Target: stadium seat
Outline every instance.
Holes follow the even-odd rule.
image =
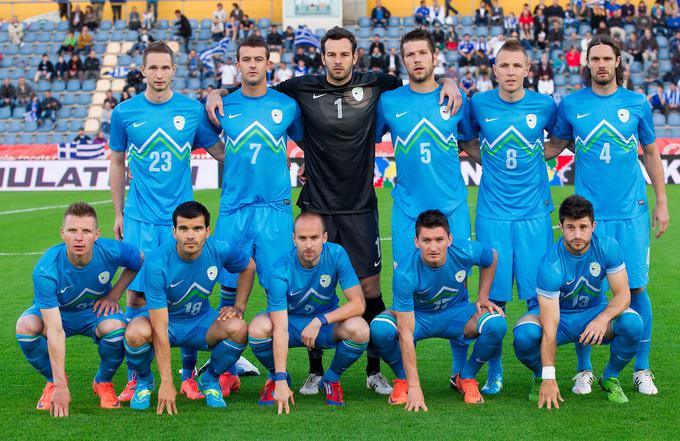
[[[407,29],[414,27],[415,23],[413,16],[407,16],[402,19],[402,26]]]
[[[385,45],[386,47],[387,52],[388,51],[394,48],[395,49],[399,50],[400,46],[400,41],[398,40],[393,40],[395,39],[391,40],[387,40]]]
[[[111,34],[110,36],[110,40],[114,42],[121,42],[126,39],[125,38],[125,33],[122,31],[118,31],[114,30]]]
[[[673,112],[669,114],[668,119],[668,125],[673,127],[680,128],[680,116],[677,112]]]
[[[66,21],[60,21],[57,25],[57,31],[67,31],[69,28],[69,23]]]
[[[0,134],[1,134],[7,130],[7,125],[5,121],[0,121]]]
[[[19,119],[23,120],[24,118],[25,112],[25,108],[21,107],[22,106],[19,106],[15,107],[12,113],[12,118],[15,119]]]
[[[626,33],[627,34],[636,33],[637,31],[637,29],[635,25],[633,24],[625,24],[624,26],[624,30]]]
[[[62,119],[58,119],[57,122],[57,124],[54,130],[54,131],[61,132],[66,132],[68,129],[68,122]]]
[[[49,33],[55,30],[56,26],[54,22],[45,20],[41,22],[41,28],[43,32],[41,33]]]
[[[663,114],[656,112],[654,112],[653,117],[653,122],[655,126],[665,126],[666,124],[666,118]]]
[[[567,80],[564,74],[556,74],[554,77],[554,85],[558,87],[560,86],[564,86],[567,84]]]
[[[40,43],[48,43],[52,41],[52,35],[48,33],[42,33],[38,35],[37,41]]]
[[[181,52],[175,54],[175,61],[177,65],[185,65],[187,61],[187,54],[183,52]]]
[[[0,33],[0,43],[2,43],[3,44],[8,42],[9,40],[8,34],[6,33]]]
[[[73,79],[68,81],[67,86],[67,91],[71,92],[75,92],[80,91],[80,86],[81,88],[80,82],[77,80]]]
[[[95,80],[86,80],[82,83],[81,88],[81,90],[86,92],[90,92],[94,91],[96,87],[96,83]]]
[[[127,51],[131,51],[133,46],[133,42],[127,42],[125,41],[120,44],[120,49],[119,53],[123,54],[129,52]]]
[[[477,37],[484,36],[486,36],[485,37],[489,35],[489,30],[487,27],[483,26],[477,26],[475,33],[476,33]]]
[[[100,124],[99,119],[87,119],[84,124],[85,131],[91,133],[97,132],[99,130]]]
[[[117,30],[121,31],[126,29],[127,28],[127,24],[125,20],[116,20],[114,24],[114,29]]]
[[[184,78],[188,76],[189,75],[189,71],[187,66],[184,66],[178,65],[176,71],[175,77],[178,78]]]
[[[328,31],[324,28],[316,28],[313,34],[320,38],[322,38],[325,34]]]
[[[206,19],[202,19],[200,25],[202,30],[210,30],[212,25],[212,20],[207,18]]]
[[[63,105],[70,106],[75,104],[75,100],[76,98],[74,94],[65,94],[62,101],[61,99],[61,101]]]
[[[109,37],[108,32],[107,32],[100,31],[95,34],[94,39],[95,42],[100,42],[104,43],[109,41]]]
[[[660,60],[659,63],[659,69],[661,74],[664,74],[672,71],[672,65],[670,60]]]
[[[24,123],[23,130],[25,132],[33,132],[37,130],[37,123],[34,121],[27,121]]]
[[[467,34],[472,35],[470,36],[474,35],[474,28],[471,26],[465,26],[463,27],[462,27],[459,35],[462,37],[463,36]]]
[[[371,26],[371,21],[369,17],[363,16],[358,19],[358,26],[361,28],[370,28]]]
[[[77,105],[84,106],[89,106],[91,103],[91,94],[79,94],[76,100]]]
[[[117,65],[123,67],[128,67],[132,62],[132,57],[126,54],[123,54],[118,56]]]
[[[33,32],[28,32],[24,34],[23,43],[32,43],[36,41],[37,39],[37,34]]]
[[[69,131],[74,132],[78,132],[80,128],[84,126],[84,120],[73,120],[75,121],[70,121],[68,125],[69,129]]]
[[[671,56],[670,57],[670,52],[668,48],[660,48],[658,52],[658,59],[661,60],[670,60]]]
[[[670,137],[675,138],[680,138],[680,127],[671,127],[670,132]],[[659,136],[658,133],[657,136]]]
[[[572,74],[569,78],[569,85],[575,86],[576,85],[582,84],[583,81],[580,75],[576,74]]]
[[[47,134],[42,133],[35,135],[35,143],[38,144],[47,144],[49,143],[49,139]]]
[[[262,18],[258,20],[258,26],[261,30],[268,29],[271,25],[271,21],[267,18]]]
[[[118,42],[109,42],[106,47],[106,54],[117,55],[121,52],[121,44]]]
[[[67,119],[71,117],[73,105],[68,105],[70,106],[63,106],[58,112],[58,117],[60,118]]]
[[[665,36],[661,35],[657,35],[656,38],[657,43],[660,49],[661,48],[668,48],[668,40]]]
[[[100,119],[103,108],[100,106],[96,106],[92,105],[89,109],[87,113],[87,118],[93,118]]]
[[[11,111],[10,107],[6,106],[1,108],[0,109],[0,119],[9,119],[11,116]]]
[[[173,81],[173,88],[178,89],[185,89],[186,87],[186,80],[183,78],[175,78]]]
[[[387,29],[387,37],[392,38],[400,38],[401,36],[401,32],[399,28],[396,28],[392,27]]]
[[[24,45],[20,47],[19,52],[20,55],[30,55],[34,53],[32,46],[27,44],[24,44]]]
[[[287,64],[292,64],[293,60],[293,54],[289,52],[285,52],[282,56],[282,62],[283,62]]]
[[[190,25],[192,29],[193,30],[197,30],[195,29],[199,28],[199,23],[197,19],[189,19]]]
[[[30,134],[20,134],[18,138],[18,144],[33,144],[33,136]]]
[[[634,86],[639,86],[643,84],[644,82],[644,77],[642,73],[643,72],[634,72],[636,73],[631,73],[631,82],[632,80]]]
[[[492,28],[491,26],[491,30],[490,34],[495,37],[500,35],[503,34],[503,27],[499,26],[493,26]]]
[[[107,95],[103,92],[95,92],[97,93],[93,94],[92,103],[94,105],[103,105],[103,103]]]
[[[656,127],[655,129],[655,133],[657,138],[666,138],[671,136],[673,132],[665,127]]]
[[[111,81],[107,79],[101,79],[97,81],[96,86],[96,91],[103,92],[105,92],[110,89],[111,83]]]
[[[22,126],[20,122],[18,121],[11,121],[8,126],[7,129],[8,132],[13,133],[17,133],[21,131]]]
[[[400,17],[392,16],[388,19],[388,27],[390,28],[394,27],[398,27],[401,25],[401,21]]]
[[[114,79],[111,84],[111,90],[114,92],[121,92],[123,89],[126,83],[124,79]]]
[[[111,21],[109,20],[102,20],[100,23],[100,24],[99,30],[106,31],[110,31],[113,27],[113,25]]]
[[[169,24],[168,20],[163,19],[156,21],[156,26],[157,28],[162,30],[167,29],[169,28]]]
[[[48,122],[48,123],[40,125],[38,128],[38,132],[43,133],[50,132],[51,130],[51,122]]]
[[[133,57],[133,61],[137,66],[141,66],[143,63],[143,56],[140,54],[138,54]],[[174,52],[178,52],[176,51],[180,49],[179,48],[175,49],[172,49],[172,45],[169,44],[169,45],[173,51]]]
[[[199,39],[202,40],[210,40],[212,35],[210,29],[201,29],[200,32]]]
[[[360,28],[357,34],[357,37],[360,38],[370,38],[371,34],[371,29],[369,28]]]
[[[2,139],[2,143],[9,144],[17,144],[17,139],[15,134],[3,134]]]
[[[642,72],[642,65],[640,62],[636,61],[635,60],[632,64],[631,62],[630,69],[631,73],[638,73]]]
[[[201,88],[201,80],[197,78],[190,78],[187,83],[187,88],[195,90]]]
[[[460,22],[462,26],[473,26],[474,22],[474,18],[471,16],[462,16]]]
[[[108,54],[104,56],[103,60],[102,65],[106,67],[114,67],[117,65],[118,61],[118,56],[116,55]]]
[[[587,24],[581,24],[580,26],[579,24],[579,29],[578,34],[580,35],[584,35],[588,32],[591,32],[592,30],[591,26]]]
[[[125,32],[125,39],[129,41],[136,41],[138,36],[138,32],[129,30]]]

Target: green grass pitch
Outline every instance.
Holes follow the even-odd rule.
[[[229,398],[227,410],[208,410],[203,402],[190,402],[178,396],[179,415],[172,417],[130,410],[104,411],[99,409],[90,385],[98,363],[96,348],[88,338],[77,337],[67,340],[67,367],[72,395],[71,418],[56,420],[34,409],[44,382],[24,359],[14,338],[14,321],[32,302],[31,271],[41,252],[60,240],[58,232],[64,205],[77,200],[96,202],[103,236],[112,237],[113,212],[108,192],[3,193],[0,217],[0,292],[3,306],[0,310],[0,337],[1,383],[0,413],[2,440],[127,440],[158,439],[237,440],[298,439],[453,439],[519,439],[570,439],[664,440],[677,438],[679,391],[677,321],[680,316],[676,292],[680,271],[676,259],[680,244],[680,186],[667,186],[671,216],[671,228],[661,240],[652,239],[650,292],[655,316],[651,360],[660,393],[654,398],[633,393],[631,366],[622,371],[622,385],[631,402],[621,406],[608,403],[597,387],[590,396],[575,396],[570,392],[575,366],[573,346],[562,347],[558,354],[558,379],[565,402],[559,411],[538,410],[526,398],[531,374],[513,356],[511,331],[506,338],[504,351],[505,387],[500,396],[488,398],[483,406],[466,406],[460,394],[449,389],[450,350],[445,340],[427,340],[418,345],[418,366],[429,412],[415,414],[387,405],[386,398],[365,389],[364,359],[351,368],[342,379],[347,407],[339,409],[326,407],[321,396],[304,397],[296,393],[296,406],[290,415],[277,417],[272,408],[260,409],[256,403],[264,378],[244,378],[241,391]],[[391,304],[390,206],[391,200],[388,190],[378,190],[384,253],[382,283],[386,304]],[[289,357],[289,367],[297,388],[306,377],[307,359],[304,349],[295,349]],[[196,192],[196,197],[216,213],[219,196],[218,190]],[[257,287],[252,295],[247,314],[249,318],[264,307],[264,293]],[[592,351],[595,370],[601,372],[609,351],[604,347]],[[525,306],[516,300],[509,305],[508,320],[511,327],[524,310]],[[573,191],[573,187],[551,189],[556,204]],[[126,380],[124,364],[115,378],[118,391]],[[179,369],[179,351],[174,351],[173,368]],[[476,295],[476,273],[471,279],[472,297]],[[471,187],[469,201],[476,201],[476,189]],[[199,354],[199,364],[207,358],[207,354]],[[384,365],[383,370],[390,379],[392,373]],[[485,367],[478,377],[484,383]],[[327,363],[333,351],[325,351]],[[248,349],[244,355],[255,361]]]

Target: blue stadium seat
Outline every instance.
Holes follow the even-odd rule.
[[[400,38],[401,36],[401,32],[399,28],[391,27],[387,29],[387,36],[391,38]]]
[[[127,67],[132,63],[132,59],[129,55],[123,54],[124,55],[119,55],[118,58],[117,65],[123,67]]]
[[[644,82],[644,76],[642,72],[634,72],[636,73],[631,73],[631,82],[632,80],[634,86],[639,86],[643,84]]]
[[[1,138],[3,143],[8,144],[17,144],[17,139],[15,134],[3,134],[5,135]]]
[[[0,33],[0,43],[7,43],[9,40],[8,34],[6,33]]]
[[[96,33],[94,39],[95,42],[108,42],[109,40],[109,36],[108,32],[100,31]]]
[[[661,60],[670,60],[671,56],[670,57],[670,52],[668,48],[660,48],[658,51],[658,59]]]
[[[489,35],[489,30],[487,27],[483,26],[477,26],[476,30],[476,34],[478,37],[481,36],[485,36],[485,37]]]
[[[658,112],[654,112],[653,117],[653,122],[655,126],[665,126],[666,124],[666,117],[662,114]]]
[[[47,144],[49,143],[49,139],[47,134],[44,134],[40,133],[42,134],[37,134],[35,137],[35,143],[38,144]]]
[[[20,47],[19,52],[20,55],[30,55],[34,53],[33,50],[32,46],[27,44],[24,44],[24,45]]]
[[[369,17],[363,16],[358,19],[358,26],[361,28],[370,28],[371,26],[371,21]]]
[[[78,106],[76,107],[75,107],[72,113],[72,118],[81,119],[81,120],[87,117],[87,108],[83,106]]]
[[[41,61],[41,57],[37,56],[37,53],[36,56],[30,57],[29,61],[29,65],[32,67],[37,67],[38,65]]]
[[[72,110],[72,106],[71,105],[67,106],[65,105],[59,110],[58,114],[59,118],[67,119],[71,117]],[[67,94],[67,96],[74,96],[71,94]]]
[[[189,19],[190,25],[193,30],[197,29],[199,27],[199,23],[197,19]]]
[[[96,54],[104,54],[106,51],[106,47],[107,43],[94,43],[93,48]]]
[[[9,119],[11,116],[11,111],[10,107],[6,106],[1,108],[0,109],[0,119]],[[1,129],[0,132],[2,131]]]
[[[675,138],[680,138],[680,127],[672,127],[670,130],[670,137]],[[658,133],[657,136],[659,136]]]
[[[37,125],[35,121],[27,121],[24,123],[23,130],[25,132],[33,132],[37,130]]]
[[[22,75],[23,77],[23,70],[17,69],[13,69],[10,74],[10,79],[14,80],[18,80]]]
[[[631,73],[638,73],[642,72],[642,63],[641,63],[637,61],[633,61],[635,62],[631,63],[630,68]]]
[[[32,144],[33,142],[33,136],[30,134],[20,134],[18,140],[18,144]]]
[[[67,84],[67,91],[71,92],[75,92],[79,91],[81,86],[79,81],[74,79],[70,80],[69,80]]]
[[[4,68],[8,68],[12,66],[13,61],[13,57],[11,56],[7,56],[5,52],[5,55],[2,60],[2,62],[0,65],[0,67]]]
[[[110,37],[111,41],[119,42],[124,40],[125,39],[125,35],[122,31],[114,30],[113,32],[112,30]]]
[[[6,131],[7,127],[7,123],[6,125],[5,121],[0,121],[0,134]]]
[[[375,35],[379,35],[381,38],[385,36],[386,35],[386,31],[385,29],[381,27],[376,27],[378,28],[373,29],[372,34]]]
[[[462,37],[467,34],[471,35],[472,37],[474,34],[474,28],[471,26],[463,26],[460,31],[459,36]]]
[[[69,106],[75,104],[75,95],[73,94],[65,94],[62,100],[61,101],[62,105]]]
[[[45,124],[43,124],[38,127],[38,131],[42,133],[50,132],[51,130],[51,121],[49,121]]]
[[[169,28],[169,24],[168,20],[163,19],[156,21],[156,27],[159,29],[164,30]]]
[[[65,82],[60,80],[57,80],[52,83],[51,90],[54,92],[62,92],[66,90],[66,86]]]
[[[457,62],[459,58],[459,55],[457,51],[446,51],[445,54],[445,59],[448,64],[454,63],[458,63]]]
[[[281,58],[282,63],[283,62],[289,64],[291,64],[293,60],[293,54],[289,52],[284,52]]]
[[[211,39],[212,34],[210,29],[202,29],[200,30],[199,39],[202,40],[207,40]]]
[[[402,26],[405,28],[409,29],[413,27],[415,23],[414,18],[411,16],[406,16],[408,17],[404,17],[402,21]]]
[[[633,24],[625,24],[624,27],[624,31],[628,34],[636,33],[637,31],[637,29],[635,25]]]
[[[268,29],[271,25],[271,21],[267,18],[262,18],[258,20],[258,26],[261,30]]]
[[[199,53],[204,50],[212,46],[213,45],[212,42],[200,42],[202,43],[197,43],[193,49],[195,49],[197,53]]]
[[[138,35],[137,31],[133,31],[129,30],[125,33],[125,39],[129,41],[136,41],[138,36]]]
[[[186,64],[187,60],[187,54],[183,52],[180,52],[175,54],[175,61],[177,65],[182,65]]]
[[[234,52],[236,51],[238,46],[236,42],[232,41],[229,41],[227,45],[227,51],[230,52]]]
[[[125,30],[127,27],[126,21],[124,20],[116,20],[114,24],[114,29],[117,30]]]
[[[190,78],[187,83],[187,88],[190,89],[197,89],[201,88],[201,80],[198,78]]]
[[[50,33],[42,33],[38,35],[37,41],[41,43],[46,43],[51,42],[53,37],[52,36]]]
[[[462,26],[472,26],[474,23],[474,18],[471,16],[462,16],[460,22]]]
[[[143,63],[143,56],[140,54],[138,54],[133,57],[133,58],[134,63],[138,66],[141,66]]]
[[[84,106],[88,106],[91,104],[92,98],[91,94],[79,94],[76,101],[78,105]]]
[[[201,22],[200,27],[201,25],[201,29],[205,30],[209,30],[211,29],[212,21],[211,19],[202,19]]]
[[[557,87],[564,86],[567,84],[567,80],[564,74],[556,74],[554,77],[554,85]]]
[[[368,50],[370,46],[370,42],[367,40],[359,40],[357,46],[358,48],[362,48],[367,51],[369,51]],[[284,56],[286,55],[284,52]]]
[[[503,32],[503,27],[499,26],[495,26],[491,27],[491,35],[495,37],[501,35]]]
[[[675,127],[680,127],[680,116],[677,112],[673,112],[669,114],[668,119],[668,125]]]
[[[104,31],[110,31],[113,27],[113,25],[111,21],[109,20],[102,20],[100,23],[100,25],[99,30]]]
[[[32,43],[36,41],[37,39],[37,34],[34,32],[28,32],[24,34],[23,42],[26,43]]]
[[[178,65],[177,68],[175,77],[179,78],[183,78],[187,77],[189,73],[188,68],[189,67]]]
[[[388,27],[398,27],[401,25],[401,21],[400,17],[392,16],[388,19]]]
[[[357,37],[360,38],[370,38],[371,34],[371,29],[369,28],[360,28],[358,31]]]
[[[90,92],[94,91],[96,87],[96,83],[95,80],[86,80],[82,83],[81,90],[86,92]]]
[[[69,23],[66,21],[60,21],[57,25],[57,30],[60,31],[67,31],[69,28]]]
[[[672,131],[664,127],[655,127],[655,133],[657,138],[666,138],[671,136],[672,132]]]
[[[48,33],[53,31],[57,28],[56,27],[55,23],[50,21],[45,20],[41,22],[41,28],[43,32],[44,33]]]
[[[573,33],[578,33],[578,30],[574,27],[569,27],[565,29],[565,33],[564,34],[565,36],[569,36]]]
[[[323,37],[327,31],[325,28],[316,28],[314,32],[314,34],[318,37]]]
[[[7,47],[4,53],[4,55],[15,55],[19,52],[19,48],[15,45],[11,45]]]
[[[668,46],[668,40],[665,36],[661,35],[657,35],[656,38],[659,48],[667,48]]]
[[[185,89],[186,87],[186,80],[183,78],[175,78],[173,81],[173,88],[178,89]]]
[[[670,60],[660,60],[659,63],[659,69],[662,75],[663,74],[673,71],[672,70],[672,65]]]
[[[57,122],[57,124],[54,130],[54,131],[59,132],[66,132],[68,129],[68,122],[62,119],[58,119]],[[61,116],[62,115],[58,116],[61,117]]]
[[[25,110],[23,107],[19,106],[14,108],[12,116],[13,119],[19,119],[23,120],[24,118]]]
[[[584,35],[588,32],[591,32],[592,30],[591,26],[587,24],[580,24],[578,34],[580,35]]]
[[[398,40],[389,40],[385,42],[386,50],[388,51],[394,48],[395,49],[399,50],[400,46],[400,41]]]
[[[77,132],[84,124],[84,121],[82,121],[74,120],[69,123],[69,131],[73,132]]]
[[[21,131],[22,126],[21,122],[17,121],[11,121],[7,127],[7,131],[11,133],[17,133]]]

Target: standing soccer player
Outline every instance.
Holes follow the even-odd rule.
[[[199,378],[198,386],[209,407],[226,407],[219,384],[219,376],[233,366],[243,352],[247,339],[247,327],[242,318],[230,315],[228,309],[214,310],[210,305],[209,298],[221,268],[240,274],[236,303],[243,312],[253,284],[255,265],[248,255],[232,245],[210,239],[210,214],[204,206],[194,200],[179,204],[172,215],[174,241],[165,243],[147,260],[144,270],[148,316],[140,315],[131,321],[125,333],[125,346],[128,362],[137,374],[138,382],[130,404],[131,408],[142,410],[149,407],[154,381],[150,363],[155,355],[161,380],[158,395],[157,413],[176,414],[176,392],[172,377],[170,348],[179,346],[195,350],[211,351],[210,364]]]
[[[190,153],[193,147],[204,147],[216,158],[223,158],[223,148],[208,143],[213,141],[211,125],[208,121],[203,108],[199,102],[173,91],[171,85],[176,69],[172,50],[164,42],[154,42],[144,52],[144,65],[140,68],[148,84],[145,92],[116,106],[111,117],[111,135],[109,143],[111,150],[110,183],[115,215],[114,236],[142,249],[147,254],[172,239],[172,226],[170,222],[172,211],[182,202],[193,199],[190,163]],[[131,320],[145,310],[143,277],[137,277],[130,285],[128,290],[126,316]],[[192,377],[196,361],[196,352],[183,353],[182,392],[190,399],[202,398]],[[118,398],[122,401],[130,401],[134,390],[135,380],[130,371],[128,385]],[[124,203],[125,187],[125,165],[126,153],[132,177],[128,196]]]
[[[49,410],[53,416],[62,417],[69,415],[70,394],[65,369],[66,350],[65,339],[74,335],[82,335],[92,338],[97,344],[101,361],[92,385],[100,400],[100,407],[108,409],[119,408],[120,404],[115,394],[112,379],[124,358],[123,335],[127,318],[119,311],[118,302],[124,291],[142,265],[143,253],[129,244],[99,237],[100,232],[94,207],[81,202],[71,204],[65,212],[60,233],[64,243],[50,248],[37,263],[33,273],[34,291],[34,304],[22,314],[16,325],[16,337],[20,347],[27,360],[48,382],[36,407],[40,410]],[[124,268],[113,287],[111,281],[119,267]]]
[[[472,125],[479,138],[483,170],[478,194],[475,225],[476,239],[498,251],[498,265],[490,293],[490,300],[502,308],[512,299],[513,281],[517,286],[519,298],[527,302],[527,310],[535,306],[536,275],[539,263],[554,241],[550,216],[553,208],[543,151],[545,131],[551,132],[555,122],[556,108],[552,97],[524,89],[523,84],[530,67],[528,55],[517,39],[506,41],[498,53],[493,68],[499,87],[491,91],[476,94],[471,98],[470,117]],[[500,357],[490,360],[488,379],[481,392],[485,394],[498,394],[503,387],[503,372]]]
[[[277,272],[270,278],[267,312],[254,317],[249,327],[249,341],[254,354],[265,366],[270,374],[261,394],[258,405],[278,405],[278,413],[289,412],[289,402],[294,400],[288,384],[289,377],[286,371],[288,348],[305,346],[311,349],[316,347],[336,349],[335,355],[328,370],[324,374],[322,385],[326,395],[326,405],[344,406],[343,392],[339,377],[365,352],[369,339],[369,326],[361,317],[365,304],[359,281],[342,246],[328,242],[321,215],[311,212],[303,212],[295,221],[294,248],[280,258],[276,264]],[[340,307],[336,289],[339,283],[348,301]]]
[[[619,48],[612,38],[600,35],[593,38],[588,46],[586,80],[589,87],[565,97],[560,104],[553,134],[555,146],[546,150],[546,159],[557,155],[565,145],[573,140],[576,158],[575,192],[593,202],[600,237],[609,236],[618,240],[626,265],[631,296],[630,305],[642,318],[644,325],[642,340],[636,356],[634,380],[637,391],[646,395],[657,394],[649,364],[652,323],[652,310],[646,287],[649,280],[650,221],[644,178],[638,164],[638,145],[642,146],[644,166],[650,179],[656,197],[652,227],[659,227],[656,237],[660,238],[667,228],[669,220],[663,168],[655,140],[651,108],[645,96],[622,88],[623,74]],[[579,354],[578,372],[573,392],[583,394],[590,393],[593,377],[589,348],[577,346]]]
[[[352,71],[357,60],[356,49],[357,45],[354,34],[336,26],[327,32],[321,41],[322,61],[326,69],[326,75],[306,75],[282,82],[274,89],[296,99],[304,120],[305,182],[297,203],[302,210],[322,214],[330,242],[341,244],[346,250],[362,285],[362,291],[366,299],[366,309],[363,317],[368,322],[385,308],[380,289],[381,256],[377,204],[373,183],[375,163],[375,112],[380,94],[401,86],[401,79],[391,75]],[[389,394],[392,388],[380,372],[379,358],[369,345],[367,370],[367,387],[381,394]],[[310,351],[310,375],[300,390],[304,394],[317,394],[323,373],[321,350]],[[440,95],[440,103],[449,98],[448,106],[456,112],[461,102],[460,92],[452,81],[446,80]],[[227,95],[226,90],[212,92],[206,105],[212,121],[219,126],[219,122],[214,113],[216,107],[223,116],[221,95]]]
[[[609,401],[622,404],[628,400],[620,385],[618,378],[619,373],[632,359],[638,348],[643,330],[643,324],[639,314],[628,307],[630,298],[626,268],[619,245],[614,238],[592,234],[596,228],[592,204],[582,196],[574,195],[564,200],[559,210],[559,221],[563,236],[549,251],[540,263],[537,279],[537,293],[539,308],[535,307],[519,320],[514,330],[514,348],[518,359],[534,373],[533,383],[529,396],[530,401],[538,401],[538,407],[557,408],[562,400],[555,374],[557,346],[576,341],[584,345],[610,344],[611,355],[599,382]],[[612,301],[608,302],[605,292],[605,279],[613,292]]]

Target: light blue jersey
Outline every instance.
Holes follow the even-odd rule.
[[[319,263],[312,268],[308,269],[303,267],[298,258],[296,248],[280,258],[275,266],[276,270],[271,277],[268,292],[268,312],[287,310],[289,314],[294,315],[316,316],[337,309],[339,300],[335,290],[338,283],[343,290],[359,285],[359,281],[344,248],[337,244],[328,242],[323,245]]]
[[[192,321],[197,317],[212,311],[209,301],[209,297],[217,280],[218,271],[222,268],[234,273],[238,273],[244,270],[249,262],[249,257],[242,251],[225,243],[208,238],[205,243],[200,256],[196,260],[186,261],[178,255],[176,242],[170,242],[162,246],[145,262],[144,269],[146,288],[145,295],[149,309],[157,309],[168,308],[169,317],[171,321]]]
[[[549,298],[559,298],[561,311],[575,311],[599,307],[599,305],[607,303],[607,298],[602,289],[603,283],[607,276],[626,269],[617,240],[610,237],[600,237],[593,235],[589,248],[583,255],[577,256],[572,254],[566,249],[563,237],[557,242],[544,258],[539,267],[537,279],[537,295]]]
[[[461,204],[466,203],[467,191],[460,170],[460,163],[458,151],[458,141],[468,141],[474,137],[469,121],[469,105],[464,93],[462,107],[454,116],[444,111],[446,107],[438,105],[441,86],[429,93],[414,93],[407,85],[382,94],[379,101],[377,116],[376,135],[379,139],[387,130],[391,132],[397,170],[397,183],[392,193],[395,204],[410,217],[414,219],[422,212],[429,209],[438,209],[448,216]]]
[[[62,312],[70,312],[91,311],[94,304],[97,300],[108,295],[112,287],[111,282],[119,267],[124,267],[135,271],[139,270],[142,264],[140,250],[126,243],[104,238],[95,240],[93,247],[93,255],[91,261],[83,267],[76,267],[67,258],[66,244],[59,244],[47,250],[37,263],[33,272],[34,294],[34,306],[41,309],[49,309],[58,307]]]
[[[431,268],[423,261],[420,250],[415,250],[408,260],[399,264],[394,273],[393,282],[393,310],[400,312],[435,312],[468,302],[469,298],[466,282],[467,276],[471,268],[475,265],[485,268],[493,264],[493,249],[475,241],[454,239],[452,245],[448,247],[445,265],[437,268]]]
[[[197,101],[175,92],[169,100],[161,104],[151,103],[143,93],[117,105],[111,115],[111,135],[109,143],[112,150],[127,153],[128,164],[132,178],[124,209],[125,216],[137,220],[157,225],[172,225],[172,212],[179,204],[193,199],[190,163],[190,153],[193,147],[203,148],[212,146],[212,129],[202,105]]]
[[[282,201],[287,201],[286,206],[290,208],[291,186],[287,152],[287,136],[296,141],[302,140],[303,130],[300,110],[295,100],[277,91],[267,89],[266,94],[260,97],[247,97],[239,90],[223,98],[224,116],[220,117],[221,128],[213,127],[210,133],[212,144],[217,143],[219,133],[223,128],[225,146],[224,175],[220,203],[220,214],[228,213],[247,205],[269,205],[281,208]]]
[[[575,192],[593,203],[596,219],[608,220],[633,218],[648,211],[645,183],[638,161],[638,144],[646,145],[653,143],[655,139],[651,108],[645,96],[628,90],[620,86],[614,93],[608,96],[597,96],[590,87],[564,97],[559,105],[557,121],[552,134],[560,139],[573,139],[575,144],[576,165],[575,174]]]
[[[477,214],[491,219],[508,220],[525,220],[543,216],[551,212],[553,208],[543,151],[544,131],[551,132],[555,123],[556,107],[552,98],[526,89],[525,96],[517,102],[507,102],[502,100],[497,89],[490,91],[476,94],[471,98],[470,113],[471,123],[480,140],[480,147],[483,169],[478,196]]]

